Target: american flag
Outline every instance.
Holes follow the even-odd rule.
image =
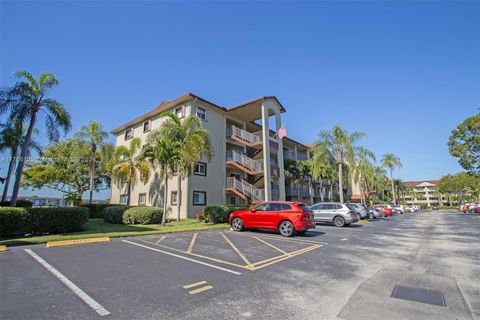
[[[282,139],[282,138],[287,136],[287,129],[283,126],[282,125],[280,129],[279,129],[277,133],[277,137],[278,139]]]

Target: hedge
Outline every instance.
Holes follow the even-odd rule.
[[[118,205],[114,206],[106,207],[103,211],[103,218],[105,222],[115,224],[123,224],[123,217],[124,213],[127,209],[131,208],[131,206],[123,205]]]
[[[0,207],[0,236],[8,236],[13,234],[16,232],[21,232],[25,230],[25,218],[28,213],[26,208],[20,208]]]
[[[88,221],[89,209],[87,208],[74,207],[70,208],[64,207],[26,208],[12,208],[2,207],[0,210],[0,232],[2,236],[8,236],[17,233],[42,234],[64,233],[82,230],[84,224]]]
[[[89,208],[73,207],[39,207],[37,208],[29,208],[26,221],[27,232],[40,234],[45,233],[63,233],[83,230],[83,226],[88,220],[89,212]]]
[[[31,201],[25,200],[17,200],[16,205],[16,207],[20,207],[29,208],[33,206],[33,204]],[[10,201],[1,201],[0,204],[1,207],[9,207],[10,205]]]
[[[157,224],[161,222],[163,213],[163,209],[155,207],[134,207],[126,210],[123,215],[123,224]]]
[[[204,212],[205,221],[215,224],[220,223],[227,223],[230,215],[232,212],[249,208],[248,206],[222,205],[216,205],[214,206],[209,206],[205,207]]]
[[[98,218],[103,219],[103,210],[106,208],[115,206],[119,206],[119,204],[111,204],[105,203],[103,204],[82,204],[81,207],[85,207],[90,209],[90,214],[89,218]]]

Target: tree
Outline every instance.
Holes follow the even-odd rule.
[[[459,164],[472,175],[480,176],[480,114],[467,118],[452,131],[448,141],[449,151],[452,156],[459,158]]]
[[[329,131],[319,131],[319,140],[316,144],[314,150],[316,149],[320,152],[328,152],[330,158],[334,159],[337,169],[338,183],[338,187],[340,199],[340,202],[344,203],[344,192],[343,188],[344,178],[343,174],[344,166],[352,172],[356,162],[356,157],[361,154],[368,155],[373,157],[373,153],[369,150],[363,147],[354,145],[362,138],[366,136],[366,134],[361,132],[354,132],[350,134],[349,132],[338,125],[336,125]]]
[[[143,183],[146,183],[150,177],[150,167],[147,161],[136,156],[141,146],[141,141],[139,137],[131,139],[129,147],[123,146],[118,146],[113,153],[113,157],[109,165],[112,175],[112,179],[119,188],[126,182],[128,183],[128,205],[131,201],[131,193],[138,179]]]
[[[26,163],[24,173],[24,177],[21,186],[33,189],[38,189],[43,187],[47,187],[62,192],[65,196],[74,193],[76,197],[81,199],[84,192],[89,189],[90,181],[89,177],[90,165],[90,146],[85,142],[78,139],[71,139],[54,143],[47,146],[41,153],[39,158]],[[96,190],[108,189],[109,185],[108,174],[104,171],[95,176],[93,187]]]
[[[19,147],[21,146],[24,139],[24,135],[25,131],[23,126],[21,122],[17,121],[11,121],[7,123],[0,125],[0,151],[8,150],[10,154],[9,163],[4,183],[4,188],[1,202],[6,201],[8,193],[8,189],[10,184],[11,177],[14,171],[16,165]],[[31,151],[41,152],[41,148],[37,141],[32,139],[30,145],[30,149],[27,156],[31,155]],[[34,133],[38,133],[35,130]]]
[[[393,177],[393,172],[395,168],[401,168],[402,166],[400,159],[393,154],[392,153],[388,153],[383,155],[381,162],[381,166],[384,168],[388,168],[390,173],[390,177],[392,192],[392,200],[395,205],[396,203],[396,198],[394,182]]]
[[[14,207],[16,204],[26,158],[29,150],[33,132],[36,125],[38,114],[41,110],[45,112],[45,124],[47,131],[47,136],[50,141],[58,141],[60,129],[67,133],[71,127],[71,123],[70,116],[61,103],[54,99],[45,97],[49,90],[58,85],[58,79],[52,74],[47,72],[40,75],[38,80],[33,77],[28,71],[20,71],[15,74],[21,81],[17,82],[6,94],[1,94],[0,109],[0,114],[10,110],[10,121],[29,122],[27,131],[21,149],[15,176],[15,180],[10,205]]]
[[[154,135],[162,135],[167,136],[179,144],[181,155],[178,159],[180,161],[175,165],[178,169],[177,182],[177,221],[180,221],[180,210],[181,184],[182,179],[189,176],[193,173],[196,163],[206,157],[209,162],[214,154],[214,152],[209,131],[202,127],[200,119],[196,116],[189,116],[182,120],[175,114],[171,112],[165,112],[160,116],[168,118],[155,133],[151,133]]]
[[[76,133],[76,137],[89,143],[91,147],[90,162],[90,167],[89,171],[90,177],[90,184],[89,203],[91,204],[93,199],[94,179],[96,164],[97,147],[102,145],[104,141],[108,136],[108,133],[103,130],[103,125],[96,121],[92,121],[87,125],[82,126],[80,132]]]
[[[330,185],[329,200],[332,200],[333,181],[337,179],[337,174],[335,170],[335,166],[334,161],[330,156],[325,144],[321,144],[316,148],[312,150],[312,156],[310,160],[310,164],[312,179],[320,181],[320,193],[321,201],[324,202],[323,185],[325,180],[328,180]]]
[[[478,198],[478,194],[480,193],[480,178],[465,172],[461,172],[453,175],[449,174],[442,177],[439,182],[438,187],[438,191],[444,194],[455,195],[459,197],[462,203],[468,195],[473,198]]]

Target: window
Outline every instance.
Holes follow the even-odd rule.
[[[177,191],[172,191],[171,194],[171,205],[177,205],[179,200],[178,193]]]
[[[133,138],[133,130],[131,129],[127,129],[125,132],[124,140],[125,138],[125,140],[129,140],[129,139]]]
[[[288,204],[281,204],[283,212],[284,211],[288,211],[292,210],[292,207]]]
[[[150,131],[151,129],[151,121],[145,121],[143,124],[143,131],[144,133]]]
[[[316,210],[320,210],[324,209],[324,204],[315,204],[317,205],[313,205],[311,208],[311,209]]]
[[[207,174],[207,164],[203,162],[197,162],[194,169],[194,174],[197,175],[206,176]]]
[[[254,210],[257,211],[266,211],[267,209],[268,204],[266,203],[262,203],[264,204],[261,204],[255,207]]]
[[[183,118],[185,116],[183,107],[179,107],[175,109],[174,112],[177,116],[179,118]]]
[[[193,191],[193,205],[206,205],[206,192],[202,191]]]
[[[138,204],[139,206],[143,206],[146,205],[146,193],[140,193],[138,197]]]
[[[206,109],[201,108],[197,106],[196,109],[196,113],[197,117],[198,117],[203,120],[206,120]]]
[[[120,196],[120,204],[126,205],[127,203],[128,205],[128,194],[123,194],[121,195]]]
[[[281,204],[277,203],[270,203],[268,206],[268,211],[281,211],[282,209],[282,208]]]

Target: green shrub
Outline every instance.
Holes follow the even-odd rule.
[[[20,207],[29,208],[33,206],[33,204],[31,201],[25,200],[17,200],[16,205],[16,207]],[[1,207],[9,207],[10,205],[10,201],[1,201],[0,204]]]
[[[123,224],[156,224],[160,223],[162,219],[163,209],[155,207],[134,207],[126,210],[123,215]]]
[[[224,205],[218,205],[214,206],[206,206],[203,212],[204,213],[205,221],[215,224],[220,223],[227,223],[230,215],[232,212],[248,208],[248,206]]]
[[[19,208],[1,207],[0,210],[0,236],[9,236],[19,232],[24,232],[27,212],[27,209],[23,208]]]
[[[105,203],[103,204],[82,204],[81,207],[85,207],[90,209],[90,214],[89,218],[98,218],[103,219],[103,210],[106,208],[116,206],[120,206],[117,204],[111,204]]]
[[[123,217],[124,213],[127,209],[131,208],[131,206],[123,205],[118,205],[114,206],[106,207],[103,211],[103,218],[105,222],[115,224],[123,224]]]
[[[36,207],[27,209],[28,212],[26,216],[26,227],[25,231],[28,233],[38,234],[53,233],[63,233],[83,230],[83,226],[88,220],[89,212],[89,208],[73,207]]]

